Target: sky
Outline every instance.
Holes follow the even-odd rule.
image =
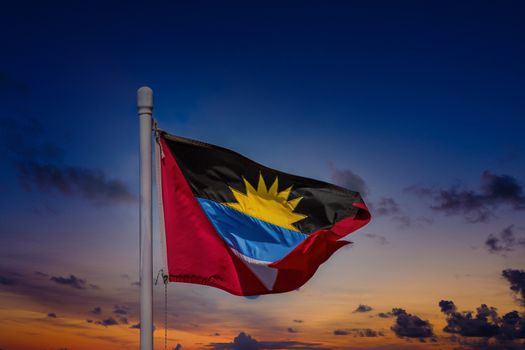
[[[154,90],[154,115],[162,128],[170,133],[228,147],[268,166],[290,173],[330,182],[361,192],[372,213],[372,222],[350,236],[354,244],[339,251],[298,291],[252,298],[237,297],[217,289],[197,285],[173,283],[167,286],[167,309],[162,284],[154,286],[155,346],[164,349],[164,315],[167,311],[167,348],[224,350],[315,349],[525,349],[525,112],[525,40],[524,3],[517,1],[198,1],[8,2],[0,10],[0,167],[0,350],[113,349],[138,348],[138,120],[136,112],[136,89],[146,84]],[[161,268],[157,210],[154,211],[154,272]]]

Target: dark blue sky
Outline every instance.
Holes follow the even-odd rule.
[[[190,122],[191,115],[202,107],[202,99],[220,99],[225,115],[220,116],[223,128],[247,131],[256,125],[263,126],[301,138],[304,130],[318,129],[323,138],[350,130],[374,137],[372,145],[413,142],[447,150],[452,153],[459,148],[475,153],[496,153],[495,148],[511,147],[520,142],[520,120],[523,116],[523,9],[514,2],[463,2],[459,4],[436,2],[322,2],[291,2],[284,6],[278,2],[246,5],[241,2],[224,4],[197,1],[131,5],[120,1],[100,5],[19,3],[4,7],[1,15],[3,39],[2,74],[27,88],[19,106],[54,129],[68,130],[72,137],[86,137],[95,131],[99,140],[89,147],[107,148],[114,127],[121,133],[134,133],[135,123],[128,118],[133,109],[133,92],[138,85],[149,84],[154,88],[161,124]],[[136,142],[132,137],[117,146],[128,148]],[[358,137],[360,144],[369,142]]]
[[[244,153],[318,177],[329,176],[305,165],[314,152],[317,169],[324,158],[355,170],[370,180],[373,173],[388,171],[394,184],[405,187],[422,175],[432,182],[468,177],[477,182],[479,172],[487,168],[516,173],[525,169],[510,161],[523,156],[524,142],[522,137],[525,87],[523,6],[517,2],[407,2],[309,2],[221,3],[190,1],[142,4],[129,2],[69,3],[12,2],[1,10],[3,114],[16,119],[36,118],[45,126],[45,138],[68,145],[67,162],[108,170],[116,157],[131,156],[137,150],[134,90],[145,83],[155,89],[156,111],[161,126],[173,132],[233,147]],[[265,153],[264,148],[295,148],[293,158],[299,157],[297,165]]]
[[[502,268],[524,268],[517,247],[511,247],[516,254],[505,259],[484,247],[486,238],[512,225],[517,238],[525,233],[523,216],[525,172],[525,3],[516,1],[270,1],[72,2],[13,1],[2,4],[0,15],[1,50],[0,55],[0,264],[20,273],[37,265],[56,275],[78,274],[94,281],[125,272],[136,279],[138,163],[138,125],[135,96],[137,87],[148,84],[155,93],[155,115],[161,127],[172,133],[226,146],[276,169],[346,185],[367,187],[374,220],[362,233],[355,234],[356,246],[341,262],[369,265],[369,272],[348,269],[348,273],[370,290],[394,279],[410,292],[399,291],[400,304],[427,295],[426,286],[439,293],[448,290],[454,273],[470,274],[476,280],[463,282],[451,298],[480,301],[468,297],[468,283],[493,291],[507,289],[498,279]],[[336,285],[342,282],[326,273],[320,280]],[[412,285],[401,271],[409,271],[420,284]],[[429,272],[444,279],[433,285]],[[377,297],[389,305],[388,298],[375,291]],[[502,295],[495,292],[486,298],[496,300]],[[210,300],[223,297],[208,291]],[[478,220],[488,210],[490,219]],[[421,197],[414,188],[428,191]],[[113,265],[105,276],[105,263]],[[443,250],[448,256],[442,266]]]

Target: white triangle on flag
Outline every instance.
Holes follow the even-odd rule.
[[[270,292],[272,290],[277,279],[278,269],[273,268],[268,266],[271,262],[257,260],[246,256],[242,254],[236,250],[232,248],[232,250],[244,263],[257,277]]]

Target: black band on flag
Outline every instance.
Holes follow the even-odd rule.
[[[221,203],[231,203],[236,201],[231,188],[243,193],[247,191],[244,179],[256,188],[261,175],[268,188],[278,178],[278,191],[283,191],[291,186],[288,201],[302,197],[293,211],[299,214],[303,214],[305,218],[292,224],[301,232],[307,234],[333,226],[337,222],[345,218],[359,215],[360,208],[353,206],[357,203],[363,203],[360,194],[328,183],[285,173],[262,165],[247,158],[229,149],[193,140],[167,134],[162,132],[163,137],[195,196]]]

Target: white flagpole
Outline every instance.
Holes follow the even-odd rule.
[[[152,151],[151,153],[152,132],[153,91],[148,87],[140,87],[137,92],[137,100],[140,128],[140,232],[140,323],[140,350],[153,350],[153,282],[152,249]]]

